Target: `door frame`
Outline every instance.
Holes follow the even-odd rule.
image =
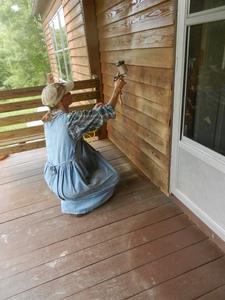
[[[174,87],[173,119],[172,128],[171,166],[170,169],[170,179],[169,192],[174,195],[187,207],[216,233],[225,240],[225,234],[224,229],[217,224],[205,213],[177,188],[178,161],[179,149],[183,149],[209,165],[214,167],[225,174],[225,156],[218,153],[186,137],[181,134],[182,118],[183,95],[185,64],[186,42],[187,26],[197,24],[222,20],[224,19],[225,11],[225,6],[220,7],[199,12],[188,15],[190,4],[190,0],[184,0],[180,1],[177,1],[177,24],[176,47],[175,64]]]

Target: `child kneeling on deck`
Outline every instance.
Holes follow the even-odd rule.
[[[119,78],[115,84],[112,96],[108,103],[104,105],[97,103],[92,110],[76,111],[69,113],[69,106],[72,102],[72,96],[70,92],[74,87],[74,83],[72,82],[50,84],[43,89],[42,94],[42,101],[43,105],[47,106],[51,109],[43,118],[47,152],[47,160],[44,170],[44,177],[51,191],[55,193],[61,201],[61,207],[62,213],[81,215],[88,213],[108,200],[114,193],[115,187],[119,180],[119,176],[116,170],[104,159],[100,153],[83,140],[83,135],[88,132],[100,128],[108,119],[115,118],[115,113],[114,109],[118,99],[119,94],[125,83],[123,79]]]

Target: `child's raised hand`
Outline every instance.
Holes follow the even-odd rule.
[[[121,75],[118,79],[118,80],[115,81],[114,86],[115,90],[121,91],[124,86],[126,83]]]

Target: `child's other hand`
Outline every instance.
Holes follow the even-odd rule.
[[[99,107],[103,105],[103,103],[99,102],[100,103],[96,103],[94,107],[93,108],[93,109],[97,109]]]

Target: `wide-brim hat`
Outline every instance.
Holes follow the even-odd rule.
[[[43,89],[41,97],[42,99],[42,104],[46,106],[53,107],[57,105],[61,100],[64,95],[74,89],[74,82],[72,81],[66,81],[68,82],[58,83],[53,83],[48,85]]]

